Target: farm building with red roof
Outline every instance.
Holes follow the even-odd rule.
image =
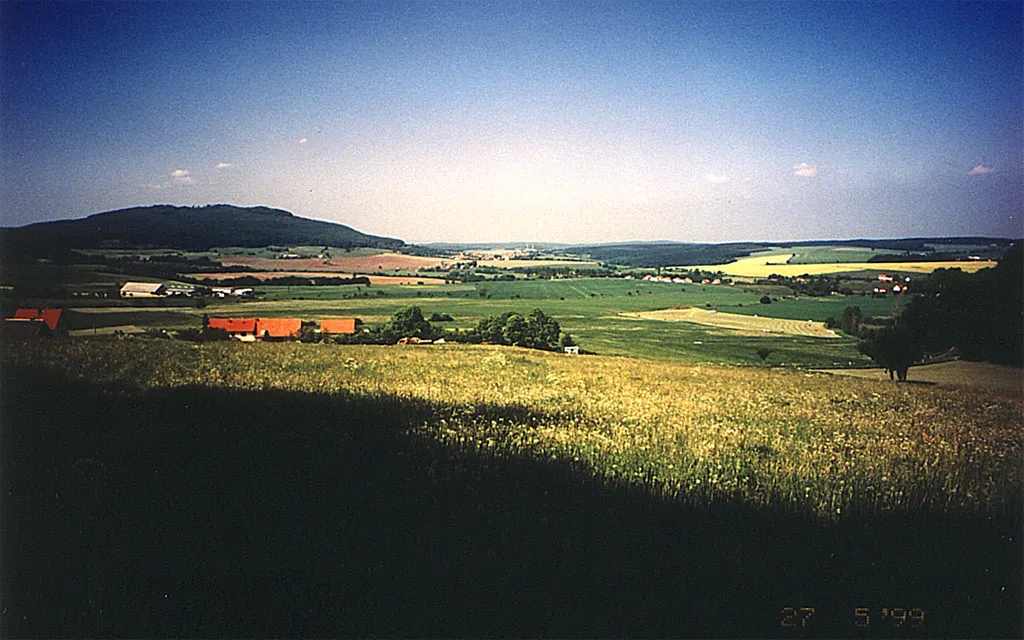
[[[209,318],[206,327],[213,329],[221,329],[227,332],[230,337],[239,337],[245,335],[256,336],[257,318]]]
[[[3,326],[5,336],[15,338],[26,338],[59,335],[66,335],[68,328],[66,324],[67,315],[61,309],[49,308],[21,308],[16,310],[14,316],[5,320]]]
[[[297,318],[258,318],[256,321],[257,338],[286,339],[296,338],[302,327],[302,320]]]
[[[62,309],[44,308],[21,308],[16,310],[13,320],[42,321],[52,331],[56,331],[61,324],[62,315]]]
[[[354,334],[356,331],[356,319],[352,318],[326,318],[321,320],[320,329],[322,334]]]
[[[222,329],[232,338],[244,340],[263,339],[291,339],[296,338],[302,326],[302,320],[297,318],[207,318],[206,327],[212,329]]]

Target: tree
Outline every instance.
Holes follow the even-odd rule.
[[[772,299],[767,295],[763,295],[760,299],[760,303],[763,304],[770,304],[772,303]]]
[[[895,324],[877,331],[868,338],[858,343],[858,350],[871,358],[880,366],[887,370],[891,380],[895,378],[902,382],[906,381],[908,368],[923,357],[923,349],[918,335],[906,323],[902,323],[898,319]]]
[[[473,333],[478,340],[496,344],[511,345],[554,351],[558,348],[561,331],[558,322],[539,309],[534,309],[525,316],[515,312],[507,312],[499,316],[491,316],[480,320]]]
[[[424,317],[420,308],[416,306],[411,306],[399,310],[394,313],[388,329],[392,332],[400,337],[416,337],[426,339],[431,339],[435,333],[435,329]]]
[[[827,328],[838,328],[847,334],[856,336],[860,334],[864,318],[861,309],[857,306],[846,307],[838,320],[834,317],[829,317],[826,321]]]
[[[508,316],[502,328],[502,343],[517,346],[533,346],[533,342],[528,323],[521,315],[514,313]]]
[[[526,317],[529,337],[532,343],[528,345],[534,348],[553,350],[557,348],[561,331],[558,322],[539,309],[534,309]]]
[[[941,354],[954,346],[965,360],[982,360],[1017,366],[1024,365],[1024,258],[1021,242],[1016,242],[1005,254],[994,269],[986,269],[970,274],[957,269],[938,269],[930,276],[921,289],[921,294],[908,304],[899,321],[917,336],[917,342],[924,353]]]
[[[773,351],[773,350],[766,347],[761,347],[756,350],[757,354],[762,361],[762,363],[766,363],[766,361],[769,356]]]

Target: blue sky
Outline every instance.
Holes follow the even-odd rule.
[[[117,208],[158,203],[266,205],[413,242],[680,240],[704,242],[952,235],[1024,236],[1024,22],[1021,2],[957,3],[931,0],[924,2],[257,2],[0,2],[0,219],[5,226],[76,217]]]

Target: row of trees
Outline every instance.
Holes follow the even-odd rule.
[[[448,342],[483,343],[517,346],[545,350],[556,350],[564,346],[574,346],[575,342],[571,335],[562,332],[559,323],[540,309],[535,309],[524,315],[514,312],[510,312],[482,319],[475,328],[465,331],[451,330],[434,324],[452,321],[451,315],[434,313],[428,320],[418,306],[410,306],[395,312],[387,324],[351,335],[335,337],[336,341],[351,344],[394,344],[403,338],[418,338],[422,340],[434,340],[443,339]]]

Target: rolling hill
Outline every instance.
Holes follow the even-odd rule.
[[[863,248],[903,253],[889,254],[875,258],[872,262],[916,261],[957,260],[972,254],[980,254],[989,259],[996,259],[1013,243],[1013,239],[978,237],[942,237],[929,238],[826,240],[784,242],[742,242],[717,244],[670,242],[635,242],[571,247],[571,252],[594,260],[631,267],[649,268],[675,266],[692,266],[725,264],[760,251],[778,248],[823,247],[846,248]]]
[[[72,249],[168,247],[185,250],[201,250],[226,246],[258,247],[276,245],[319,245],[349,248],[368,247],[396,249],[406,245],[401,240],[364,234],[345,225],[299,217],[287,211],[265,207],[241,207],[223,204],[198,207],[163,205],[130,208],[94,214],[85,218],[38,223],[21,227],[0,229],[4,252],[45,253],[55,248]]]

